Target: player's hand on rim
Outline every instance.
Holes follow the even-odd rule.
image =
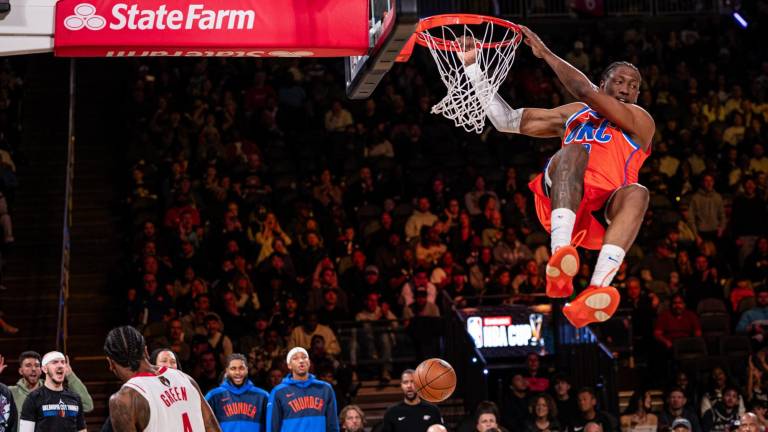
[[[474,38],[470,36],[460,36],[457,40],[460,49],[457,53],[459,59],[463,62],[464,66],[469,66],[473,64],[477,61],[477,51],[476,42]]]
[[[525,36],[525,43],[530,46],[534,55],[539,58],[542,58],[550,52],[549,48],[548,48],[537,34],[525,26],[520,26],[522,31]]]

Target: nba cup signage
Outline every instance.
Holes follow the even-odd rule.
[[[541,332],[542,318],[541,314],[530,314],[529,322],[525,323],[513,324],[511,316],[493,317],[469,317],[467,321],[467,330],[472,337],[477,348],[519,347],[530,346],[539,346],[541,342]]]
[[[487,357],[520,356],[532,352],[540,353],[551,350],[550,345],[545,339],[547,321],[544,314],[528,310],[515,309],[507,310],[507,314],[498,314],[504,310],[500,308],[492,308],[485,310],[481,307],[474,310],[466,315],[466,330],[477,348]]]
[[[121,0],[61,0],[56,4],[55,54],[61,56],[96,56],[119,57],[158,56],[196,57],[298,57],[321,56],[353,56],[365,54],[369,48],[368,25],[368,2],[341,0],[296,0],[289,2],[265,0],[145,0],[140,2]]]

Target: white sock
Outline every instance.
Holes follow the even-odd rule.
[[[619,246],[608,244],[604,244],[601,249],[598,259],[591,281],[590,285],[602,287],[609,286],[625,257],[625,251]]]
[[[553,254],[559,248],[570,244],[573,231],[576,219],[576,215],[572,210],[565,208],[557,208],[552,211],[551,216],[551,250]]]

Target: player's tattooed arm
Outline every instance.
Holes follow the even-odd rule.
[[[201,409],[203,420],[204,425],[206,432],[221,432],[220,426],[204,396],[199,386],[193,378],[187,376],[189,380],[192,384],[197,390],[200,396],[201,402]]]
[[[147,401],[134,390],[129,388],[123,388],[111,396],[109,401],[110,415],[112,427],[115,432],[130,432],[143,431],[149,423],[150,411]]]

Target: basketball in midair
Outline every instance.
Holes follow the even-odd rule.
[[[444,360],[437,358],[433,358],[424,361],[416,368],[414,378],[416,390],[420,397],[426,401],[434,403],[441,402],[449,398],[454,391],[457,383],[456,373],[450,364]]]

